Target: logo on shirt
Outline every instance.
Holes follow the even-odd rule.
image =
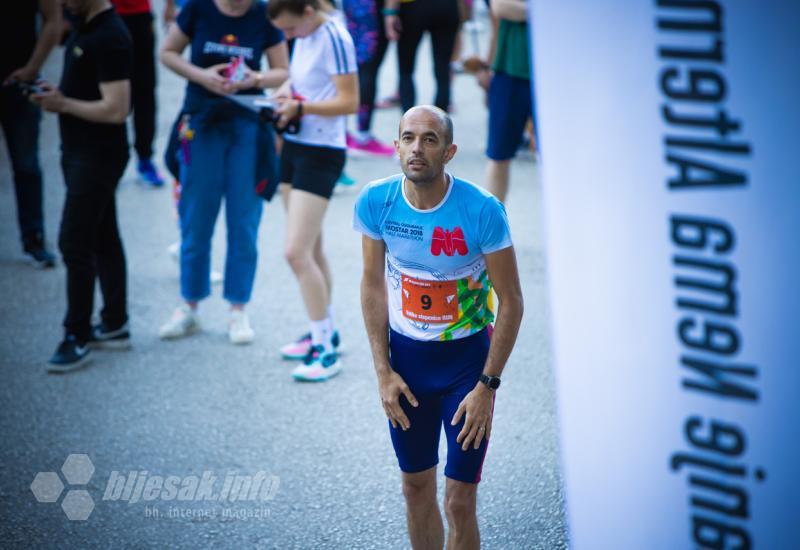
[[[456,227],[451,231],[437,226],[433,231],[431,246],[431,253],[435,256],[439,256],[443,251],[446,256],[452,256],[456,253],[463,256],[468,255],[468,248],[461,227]]]
[[[418,225],[390,220],[386,220],[383,225],[384,233],[388,236],[418,241],[423,241],[423,227]]]
[[[232,34],[226,34],[221,38],[219,42],[212,42],[208,41],[204,44],[203,53],[231,57],[243,56],[247,60],[253,59],[253,48],[239,46],[239,41],[237,36]]]

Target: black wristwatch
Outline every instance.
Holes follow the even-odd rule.
[[[498,389],[501,383],[500,377],[496,376],[489,376],[482,373],[479,378],[480,382],[484,383],[489,389],[494,390]]]

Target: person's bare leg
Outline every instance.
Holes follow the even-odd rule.
[[[510,172],[510,160],[500,161],[489,159],[487,164],[486,181],[486,189],[498,198],[501,202],[505,202],[508,193]]]
[[[328,261],[322,250],[322,236],[320,231],[320,235],[315,245],[313,255],[315,261],[322,272],[324,277],[329,301],[331,300],[332,282],[332,277]],[[281,183],[279,189],[282,197],[282,201],[286,212],[288,213],[292,187],[289,183]]]
[[[279,183],[279,189],[284,207],[286,213],[288,213],[290,199],[292,187],[290,183]]]
[[[441,514],[437,502],[436,479],[436,466],[427,470],[411,474],[407,473],[402,474],[403,493],[406,501],[407,521],[410,542],[413,550],[442,550],[444,543],[444,529]]]
[[[285,256],[297,278],[308,315],[312,321],[324,320],[327,316],[327,309],[329,298],[324,275],[314,258],[314,249],[320,236],[322,221],[329,202],[325,198],[307,192],[298,190],[292,190],[288,204]]]
[[[476,550],[480,548],[480,536],[477,521],[476,511],[477,491],[478,484],[467,483],[448,478],[446,478],[445,499],[445,511],[448,523],[447,550]]]
[[[332,298],[332,277],[329,264],[322,248],[322,235],[321,232],[314,246],[313,256],[314,260],[317,264],[321,271],[325,280],[326,288],[328,296],[329,302],[326,306],[329,305]]]

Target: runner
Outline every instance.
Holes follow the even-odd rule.
[[[199,301],[210,295],[211,241],[217,216],[224,196],[227,231],[227,248],[223,294],[231,308],[228,336],[232,344],[249,344],[255,337],[244,307],[250,300],[257,264],[257,236],[263,205],[256,189],[259,176],[259,158],[269,154],[267,149],[257,149],[264,131],[257,118],[223,97],[232,93],[260,94],[264,88],[278,86],[286,79],[288,62],[287,48],[282,35],[266,18],[266,3],[255,0],[188,0],[183,6],[174,25],[170,26],[161,53],[161,60],[167,67],[188,80],[179,131],[181,143],[179,155],[181,183],[179,210],[181,229],[181,294],[184,302],[160,329],[159,334],[162,339],[182,338],[199,329],[197,310]],[[262,53],[266,55],[270,69],[260,71]],[[191,59],[184,58],[182,52],[191,44]]]
[[[304,360],[293,372],[294,379],[302,381],[324,381],[340,372],[341,366],[337,352],[339,337],[335,328],[331,302],[331,275],[327,260],[322,250],[322,221],[335,185],[345,163],[346,151],[345,135],[346,115],[357,112],[359,99],[356,57],[352,39],[343,25],[330,16],[316,0],[270,0],[268,7],[269,16],[275,26],[283,30],[288,39],[296,38],[289,70],[290,78],[274,96],[280,103],[281,124],[302,116],[300,132],[294,135],[285,134],[281,160],[281,189],[287,211],[287,234],[285,256],[297,278],[311,324],[310,333],[280,349],[284,358]]]
[[[409,536],[413,548],[443,548],[443,525],[436,498],[438,443],[443,423],[448,442],[445,505],[449,530],[447,548],[478,548],[480,540],[476,516],[477,487],[491,431],[494,399],[506,361],[515,343],[524,308],[513,246],[504,208],[498,200],[476,186],[444,172],[444,167],[456,154],[450,117],[443,111],[430,105],[411,108],[401,120],[399,140],[395,142],[405,177],[398,175],[374,182],[363,189],[355,205],[354,227],[363,234],[364,271],[361,290],[362,307],[384,410],[389,419],[391,437],[402,474],[403,491],[406,499]],[[492,332],[492,287],[500,300],[496,323]]]

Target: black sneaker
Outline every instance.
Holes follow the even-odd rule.
[[[37,240],[25,244],[24,249],[25,254],[26,254],[35,268],[42,269],[51,268],[55,266],[55,257],[52,253],[48,251],[41,239],[35,239]]]
[[[50,372],[65,372],[84,365],[89,359],[90,350],[88,343],[80,341],[73,335],[67,335],[64,340],[60,343],[56,351],[49,361],[50,365],[47,370]]]
[[[92,329],[89,343],[92,348],[105,349],[127,350],[131,348],[130,335],[127,321],[120,328],[113,330],[109,330],[105,324],[101,323],[93,326]]]

